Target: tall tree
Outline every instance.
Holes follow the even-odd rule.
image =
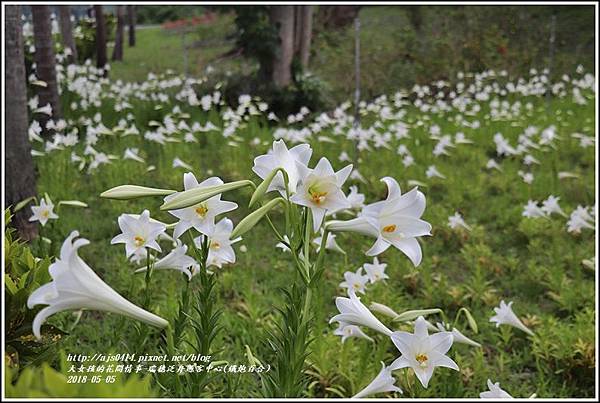
[[[24,61],[24,49],[21,20],[21,5],[6,5],[5,10],[5,98],[10,102],[6,102],[5,109],[6,161],[5,208],[9,205],[14,205],[20,201],[35,195],[36,191],[36,182],[34,168],[31,153],[31,146],[28,140],[28,127],[25,66]],[[37,235],[37,226],[28,221],[28,216],[25,210],[20,210],[14,217],[13,222],[22,239],[30,240]]]
[[[96,45],[97,67],[102,68],[106,65],[107,61],[107,36],[105,20],[103,12],[103,5],[94,5],[94,13],[96,21]]]
[[[306,5],[304,6],[299,6],[300,22],[300,28],[299,32],[300,38],[298,39],[299,45],[298,51],[302,67],[305,69],[308,67],[310,55],[310,48],[312,39],[313,19],[313,5]]]
[[[117,18],[117,22],[115,38],[115,42],[113,50],[112,59],[114,61],[123,59],[123,50],[125,18],[125,6],[118,5],[116,9]]]
[[[35,52],[34,55],[34,60],[36,64],[36,75],[38,79],[46,83],[46,86],[37,86],[37,92],[39,99],[39,105],[44,106],[49,103],[52,108],[52,118],[62,117],[56,74],[55,55],[54,51],[51,27],[50,7],[46,5],[38,6],[31,5],[33,23]],[[45,125],[49,118],[46,116],[40,119],[40,123],[44,129],[44,133],[47,134]]]
[[[294,25],[295,15],[294,10],[295,6],[271,6],[270,17],[272,24],[278,28],[279,38],[279,46],[273,59],[272,80],[276,87],[281,88],[288,86],[292,80],[291,68],[294,51]]]
[[[130,47],[134,47],[136,42],[135,30],[136,22],[136,5],[128,5],[127,8],[128,30],[128,43]]]
[[[61,6],[57,6],[59,13],[59,24],[63,45],[71,50],[71,55],[67,58],[70,63],[77,63],[77,50],[73,34],[71,19],[71,11],[70,6],[66,5]]]

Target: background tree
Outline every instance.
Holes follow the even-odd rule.
[[[69,63],[76,63],[77,59],[77,50],[75,42],[73,35],[71,19],[71,11],[70,6],[66,5],[62,6],[57,6],[59,13],[59,24],[63,45],[71,49],[71,54],[68,58]]]
[[[4,111],[5,115],[6,155],[5,209],[8,205],[14,205],[20,201],[36,194],[36,182],[34,168],[31,153],[31,146],[28,140],[28,126],[25,65],[24,64],[24,52],[21,21],[21,7],[17,5],[6,5],[5,10],[5,96],[7,100]],[[37,226],[29,222],[26,210],[20,210],[13,219],[13,223],[18,230],[21,238],[29,240],[37,235]]]
[[[297,19],[300,28],[296,32],[299,37],[298,40],[299,45],[298,52],[301,64],[304,70],[308,67],[310,55],[310,48],[312,39],[313,15],[314,6],[306,5],[304,6],[298,6],[296,12],[301,16]]]
[[[135,32],[136,18],[136,5],[128,5],[127,8],[128,31],[128,43],[130,47],[134,47],[136,40]]]
[[[115,40],[112,57],[113,61],[123,59],[123,50],[125,19],[125,6],[120,5],[116,7],[117,22],[116,29]]]
[[[56,76],[55,55],[51,27],[51,19],[49,6],[41,5],[43,6],[31,6],[33,23],[35,54],[34,55],[34,60],[36,64],[36,75],[38,79],[46,83],[46,86],[36,86],[39,99],[39,105],[44,106],[49,103],[52,108],[52,118],[57,118],[61,116],[61,109]],[[44,133],[47,134],[45,126],[50,117],[44,116],[40,119],[40,123],[44,129]]]
[[[272,79],[275,86],[281,88],[288,86],[292,81],[292,75],[291,71],[292,61],[294,54],[294,36],[295,6],[272,6],[270,12],[270,17],[272,24],[278,28],[279,38],[279,44],[278,48],[274,53],[274,57],[272,61]]]
[[[96,47],[97,67],[102,68],[106,65],[107,61],[107,36],[105,20],[103,12],[103,6],[99,5],[94,5],[94,13],[96,21]]]

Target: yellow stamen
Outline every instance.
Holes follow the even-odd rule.
[[[418,361],[420,365],[420,366],[424,367],[427,366],[428,357],[424,354],[419,354],[415,357],[416,361]]]
[[[220,243],[219,243],[215,241],[211,241],[210,246],[210,248],[216,250],[220,249],[221,246]]]
[[[49,214],[50,214],[48,210],[43,210],[45,211],[42,211],[41,215],[43,216],[41,217],[48,218],[49,218]]]
[[[316,204],[321,204],[325,199],[327,195],[327,192],[320,192],[316,189],[312,187],[308,189],[308,192],[310,196],[312,201]]]
[[[388,226],[383,227],[383,232],[390,233],[394,232],[396,229],[396,225],[392,224],[390,225],[386,225]]]
[[[134,243],[136,247],[140,247],[141,246],[145,243],[145,239],[143,237],[139,236],[135,236],[134,239]]]
[[[200,207],[195,208],[195,212],[198,213],[196,214],[202,218],[204,218],[207,212],[208,212],[208,208],[204,205],[198,206]]]

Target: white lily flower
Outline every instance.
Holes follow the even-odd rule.
[[[462,227],[470,231],[472,228],[468,225],[465,222],[460,213],[456,212],[453,216],[449,216],[448,219],[448,226],[453,229],[454,229],[458,227]]]
[[[362,275],[363,267],[360,267],[356,272],[346,271],[344,274],[345,281],[341,282],[339,286],[347,289],[351,289],[356,292],[365,293],[365,288],[366,284],[369,280],[369,277],[363,274]]]
[[[345,255],[346,253],[337,243],[335,239],[337,235],[333,234],[329,234],[325,246],[326,250],[331,250]],[[317,254],[320,250],[322,241],[322,235],[313,240],[313,243],[317,245],[317,250],[316,248]],[[286,246],[282,244],[284,247]]]
[[[487,385],[490,391],[480,392],[480,398],[485,399],[513,399],[513,397],[501,388],[499,382],[494,383],[488,378]]]
[[[314,169],[310,169],[300,164],[296,164],[301,177],[301,183],[296,192],[290,199],[294,203],[310,208],[313,220],[313,228],[315,232],[321,227],[326,212],[333,212],[344,209],[349,208],[350,204],[341,189],[342,186],[348,177],[352,169],[352,165],[349,165],[337,172],[334,171],[329,161],[325,158],[321,158]]]
[[[392,245],[402,251],[411,261],[415,267],[420,264],[422,257],[421,248],[416,238],[421,236],[430,235],[431,225],[420,219],[424,211],[426,203],[424,195],[415,187],[403,196],[396,180],[390,177],[386,177],[381,180],[388,186],[388,194],[386,200],[381,201],[365,206],[359,216],[365,218],[375,230],[372,234],[377,237],[375,244],[365,253],[369,256],[375,256],[385,251]]]
[[[207,200],[196,205],[180,209],[172,210],[168,212],[180,220],[177,224],[174,230],[174,237],[178,238],[189,229],[193,227],[202,234],[210,234],[214,229],[216,216],[236,209],[239,206],[233,202],[221,200],[220,194],[210,198]],[[184,174],[184,190],[222,185],[224,183],[219,177],[210,177],[199,184],[193,173],[189,172]],[[178,194],[167,195],[164,200],[166,203]]]
[[[512,310],[511,306],[513,303],[512,301],[507,304],[502,300],[499,307],[494,308],[496,315],[492,316],[489,321],[496,323],[496,327],[498,327],[502,324],[510,325],[519,329],[523,331],[532,336],[535,334],[525,326]]]
[[[361,209],[364,207],[365,195],[361,193],[358,192],[358,187],[354,185],[349,187],[350,192],[347,196],[347,199],[350,204],[350,208],[355,209]]]
[[[145,160],[141,157],[139,155],[139,149],[135,148],[126,148],[125,153],[124,151],[123,159],[129,159],[137,161],[145,164]]]
[[[387,265],[386,263],[380,263],[377,257],[375,256],[372,264],[366,262],[363,266],[366,272],[367,276],[369,280],[372,284],[378,281],[383,280],[389,278],[385,272]]]
[[[31,206],[31,211],[32,209],[33,215],[29,219],[30,222],[39,221],[42,226],[46,226],[45,225],[49,219],[57,219],[60,217],[55,213],[53,211],[54,206],[51,201],[44,198],[41,198],[39,206]]]
[[[542,202],[542,206],[541,209],[548,215],[550,215],[554,213],[557,213],[565,217],[567,216],[561,208],[558,203],[560,199],[560,197],[556,197],[552,195],[550,195],[547,199]]]
[[[524,209],[522,213],[522,216],[532,218],[542,217],[546,217],[546,215],[545,211],[538,206],[538,201],[528,200],[528,202],[526,206],[524,206]]]
[[[193,170],[193,167],[192,167],[188,164],[179,158],[177,157],[175,157],[173,161],[172,166],[173,168],[177,168],[180,167],[189,170]]]
[[[427,388],[429,382],[433,374],[434,370],[437,366],[450,368],[459,371],[458,365],[450,358],[446,354],[452,345],[453,341],[453,335],[449,332],[441,332],[430,335],[428,333],[426,320],[420,315],[415,322],[414,334],[401,331],[392,333],[391,337],[393,342],[402,355],[393,362],[389,367],[393,370],[409,367],[412,368],[423,387]]]
[[[373,339],[365,334],[358,326],[354,325],[347,324],[343,322],[339,322],[339,327],[334,331],[334,335],[342,336],[341,340],[343,344],[347,339],[352,337],[363,338],[373,342]]]
[[[499,171],[502,171],[502,169],[498,163],[493,159],[490,159],[486,164],[486,168],[489,169],[495,169]]]
[[[80,234],[74,230],[64,242],[61,248],[60,257],[48,268],[53,281],[36,289],[28,298],[27,305],[30,309],[39,304],[48,305],[37,314],[33,322],[33,332],[37,340],[41,338],[41,326],[49,316],[62,311],[86,309],[106,311],[120,314],[162,328],[168,325],[167,321],[131,303],[116,292],[99,277],[94,272],[78,255],[78,249],[83,246],[89,244],[88,240],[82,238],[74,240]]]
[[[382,361],[382,368],[378,375],[374,378],[372,382],[363,389],[353,396],[353,398],[362,398],[371,395],[379,393],[392,392],[396,392],[403,393],[401,389],[394,385],[396,381],[391,374],[392,369],[390,367],[386,367]]]
[[[152,270],[171,269],[180,271],[184,273],[190,281],[193,275],[192,268],[193,266],[197,265],[195,259],[187,255],[188,246],[182,243],[178,239],[177,246],[171,250],[171,252],[152,265]],[[141,267],[134,272],[146,272],[147,268],[148,267]]]
[[[442,179],[445,179],[446,177],[440,173],[434,165],[431,165],[427,168],[426,173],[427,178],[438,177]]]
[[[197,247],[201,247],[203,241],[205,236],[208,236],[208,242],[209,250],[207,260],[207,266],[215,266],[221,269],[223,264],[235,263],[236,259],[235,252],[231,245],[243,239],[240,237],[231,240],[230,237],[233,230],[233,222],[227,218],[220,220],[207,235],[202,235],[193,239]]]
[[[329,323],[336,322],[342,322],[354,325],[368,327],[390,337],[392,333],[381,321],[378,320],[360,300],[352,289],[348,289],[349,298],[341,297],[336,297],[336,305],[340,313],[330,319]]]
[[[121,214],[118,219],[118,223],[122,233],[116,236],[111,240],[111,244],[124,243],[126,250],[126,255],[128,258],[135,253],[147,248],[153,249],[159,252],[162,250],[156,240],[164,232],[166,228],[165,224],[156,221],[152,221],[148,210],[144,210],[141,215],[137,217],[127,214]]]
[[[288,186],[288,191],[292,194],[296,192],[297,186],[301,178],[298,166],[307,166],[309,160],[312,154],[312,150],[309,144],[300,144],[288,150],[283,140],[278,140],[273,142],[272,148],[267,154],[259,156],[254,159],[254,165],[252,169],[259,177],[263,179],[269,175],[275,168],[282,168],[287,173],[289,181]],[[267,191],[268,192],[275,190],[279,192],[283,197],[287,196],[282,172],[278,172],[273,179]]]
[[[44,107],[36,108],[38,109],[34,110],[34,113],[40,113],[45,114],[49,116],[52,116],[53,110],[52,112],[52,107],[50,103],[48,103]]]

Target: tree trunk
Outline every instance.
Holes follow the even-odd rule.
[[[117,24],[116,29],[115,42],[112,57],[112,61],[119,60],[123,60],[123,43],[125,20],[125,13],[124,6],[119,5],[116,10],[117,18]]]
[[[352,23],[358,14],[362,6],[346,5],[338,5],[334,6],[326,5],[321,5],[319,8],[318,17],[320,24],[325,30],[342,28]]]
[[[280,43],[275,55],[273,62],[272,75],[272,81],[277,88],[282,88],[288,86],[292,80],[291,68],[294,51],[294,6],[271,6],[271,15],[270,13],[271,22],[278,27]]]
[[[28,140],[28,126],[26,88],[26,77],[24,61],[24,50],[21,20],[21,6],[15,5],[6,5],[5,13],[5,98],[11,102],[6,102],[5,111],[6,159],[5,206],[14,205],[20,201],[36,194],[36,182],[30,144]],[[27,209],[23,209],[15,214],[12,222],[22,239],[29,240],[37,236],[37,225],[28,221]]]
[[[301,22],[301,31],[299,42],[299,53],[301,64],[303,69],[307,69],[309,63],[310,53],[310,49],[312,37],[313,17],[313,6],[308,5],[306,6],[300,6]]]
[[[40,107],[50,104],[52,108],[52,118],[56,119],[62,116],[56,76],[55,57],[51,28],[51,23],[50,10],[49,6],[35,6],[31,6],[33,24],[35,53],[34,54],[34,60],[36,64],[36,75],[38,79],[46,83],[46,87],[36,86]],[[43,114],[39,120],[46,136],[48,132],[45,126],[50,117]]]
[[[59,23],[63,44],[65,48],[69,48],[71,50],[71,54],[68,58],[69,63],[77,63],[77,50],[72,30],[71,13],[70,6],[66,5],[64,6],[57,6],[59,10]]]
[[[302,34],[302,10],[303,6],[294,6],[294,55],[299,54],[300,48],[300,41]]]
[[[107,36],[105,20],[103,12],[103,6],[99,5],[94,5],[94,13],[96,20],[96,44],[97,66],[98,68],[102,68],[106,65],[107,61]]]
[[[127,5],[128,29],[129,39],[128,43],[130,47],[134,47],[135,45],[136,39],[135,35],[136,15],[136,6],[134,5],[129,5],[128,7]]]

